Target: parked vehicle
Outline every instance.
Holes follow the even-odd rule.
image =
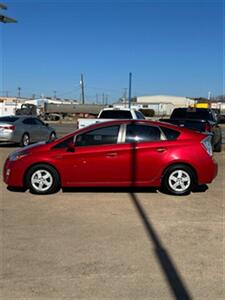
[[[37,118],[32,116],[6,116],[4,117],[0,117],[0,142],[9,142],[18,143],[22,146],[26,146],[33,142],[53,140],[56,138],[56,133],[54,129],[41,121]]]
[[[194,108],[175,108],[172,113],[169,119],[159,119],[161,121],[173,124],[184,127],[204,133],[212,135],[212,144],[214,152],[221,152],[222,148],[222,133],[221,129],[218,124],[219,124],[219,120],[216,113],[213,109],[199,108]]]
[[[21,105],[21,108],[17,109],[15,113],[17,115],[30,115],[37,116],[37,106],[33,104],[25,103]]]
[[[224,124],[225,122],[225,114],[219,114],[218,116],[219,122],[220,124]]]
[[[74,132],[60,139],[49,143],[32,145],[16,151],[9,155],[4,165],[3,175],[4,181],[8,186],[28,188],[32,193],[41,194],[52,193],[58,191],[60,187],[109,186],[123,187],[150,186],[159,187],[166,192],[177,195],[183,195],[190,192],[197,185],[211,183],[217,174],[217,165],[212,156],[211,137],[183,128],[159,122],[126,120],[118,120],[93,125]]]
[[[67,103],[62,103],[58,104],[50,103],[45,103],[42,111],[40,115],[41,118],[48,121],[56,121],[62,119],[66,117],[77,116],[79,116],[79,114],[84,114],[96,116],[98,115],[100,111],[104,106],[105,105],[91,104],[83,104],[73,103],[75,104]]]
[[[134,109],[128,108],[105,108],[103,109],[102,109],[97,117],[97,119],[92,118],[88,119],[86,118],[82,118],[78,119],[78,128],[82,128],[96,123],[103,122],[116,119],[145,119],[144,115],[139,111]]]

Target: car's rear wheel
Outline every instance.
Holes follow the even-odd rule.
[[[22,137],[20,142],[20,146],[24,147],[29,145],[30,143],[30,137],[28,133],[24,133]]]
[[[26,186],[30,189],[30,192],[37,194],[49,194],[57,192],[59,189],[59,182],[60,184],[59,176],[58,172],[51,166],[43,164],[39,164],[34,166],[29,169],[26,175],[25,182],[26,182]]]
[[[162,184],[162,189],[167,193],[177,195],[184,195],[190,193],[194,186],[195,182],[195,177],[194,173],[191,168],[185,165],[179,164],[181,165],[174,165],[167,169],[163,177]]]

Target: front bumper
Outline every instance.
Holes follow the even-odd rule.
[[[23,187],[23,181],[24,171],[23,167],[19,161],[10,161],[7,157],[7,159],[5,162],[3,169],[3,180],[8,186],[19,187]]]

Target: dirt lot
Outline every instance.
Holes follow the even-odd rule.
[[[225,147],[222,152],[214,155],[219,164],[219,173],[216,179],[206,190],[202,188],[197,190],[189,196],[177,197],[162,194],[153,189],[125,190],[112,189],[108,190],[93,190],[81,189],[69,190],[52,195],[44,196],[32,195],[28,192],[9,192],[0,177],[1,197],[0,201],[1,223],[1,253],[0,296],[4,299],[173,299],[225,299],[224,283],[225,279],[224,263],[225,259],[224,235],[225,231],[225,186],[224,181]],[[4,160],[13,147],[0,147],[0,170],[1,172]]]

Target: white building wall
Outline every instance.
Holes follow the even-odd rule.
[[[137,103],[171,103],[175,106],[173,107],[185,107],[192,106],[195,104],[195,100],[185,97],[172,96],[166,95],[157,95],[153,96],[138,96],[137,99]]]
[[[6,103],[2,102],[0,104],[0,116],[15,115],[16,105],[15,103],[8,103],[10,102]]]

